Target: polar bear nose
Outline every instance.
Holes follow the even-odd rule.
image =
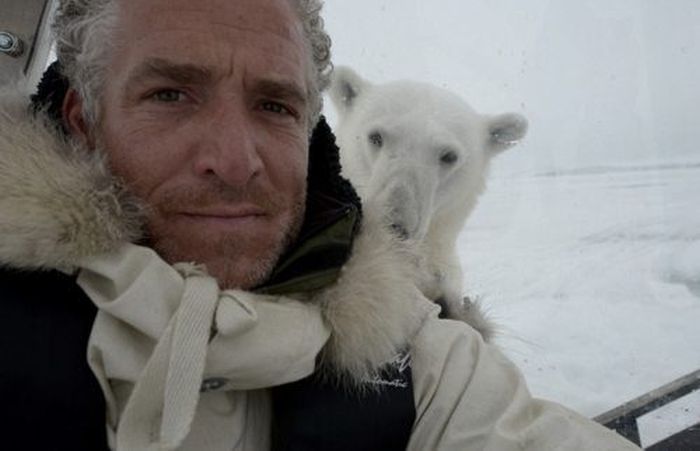
[[[421,221],[423,208],[419,195],[415,187],[407,186],[403,184],[389,188],[383,204],[386,209],[387,222],[393,234],[398,238],[402,240],[415,239],[421,239],[421,231],[422,225]]]
[[[397,223],[391,223],[390,227],[392,231],[399,239],[403,240],[407,240],[410,236],[410,235],[405,225]]]

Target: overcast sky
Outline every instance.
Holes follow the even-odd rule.
[[[527,141],[502,160],[503,170],[530,171],[621,163],[642,164],[652,161],[700,161],[700,2],[693,0],[525,0],[326,0],[325,19],[334,42],[334,63],[349,65],[374,82],[406,78],[432,82],[459,93],[477,110],[486,113],[513,111],[525,114],[532,124]]]

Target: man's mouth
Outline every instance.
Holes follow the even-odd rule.
[[[265,215],[266,211],[265,209],[252,202],[243,202],[230,205],[223,204],[219,205],[189,206],[181,210],[183,214],[198,216],[209,216],[230,217]]]
[[[182,218],[190,220],[224,225],[228,225],[240,224],[251,221],[260,220],[267,216],[267,212],[263,209],[255,206],[236,206],[234,207],[200,208],[185,210],[177,214]]]

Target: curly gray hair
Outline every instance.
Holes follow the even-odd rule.
[[[68,78],[72,87],[77,90],[84,102],[85,120],[94,125],[99,121],[99,103],[109,56],[113,45],[111,37],[114,31],[118,14],[117,0],[59,0],[59,6],[53,25],[53,30],[56,40],[57,58],[61,64],[64,75]],[[322,92],[328,86],[332,69],[330,58],[331,40],[324,27],[324,22],[320,14],[323,6],[322,0],[291,0],[303,25],[313,64],[309,66],[310,72],[307,76],[309,84],[310,94],[309,126],[311,131],[318,120],[323,106]]]

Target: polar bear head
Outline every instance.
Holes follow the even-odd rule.
[[[365,202],[371,201],[384,209],[388,222],[401,237],[421,241],[429,233],[441,234],[453,243],[482,191],[490,159],[519,142],[527,132],[527,121],[523,116],[511,113],[494,116],[479,115],[468,104],[451,92],[428,84],[409,81],[400,81],[379,85],[366,81],[348,67],[337,67],[334,73],[329,95],[338,113],[337,135],[344,175],[350,179]]]

